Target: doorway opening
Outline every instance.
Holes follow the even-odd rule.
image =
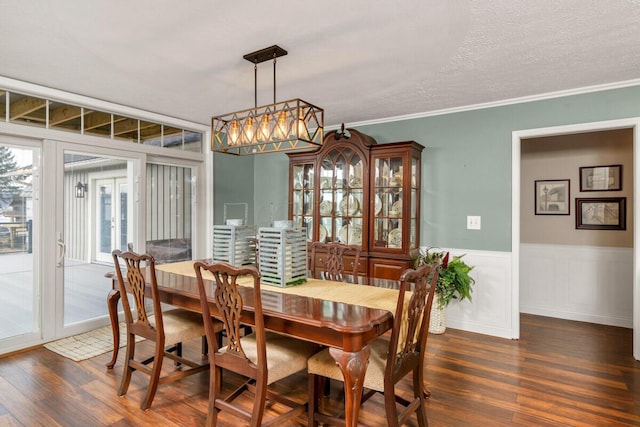
[[[517,131],[512,133],[512,330],[515,339],[519,337],[520,294],[521,256],[521,217],[522,199],[530,194],[521,194],[522,139],[543,137],[622,129],[631,129],[633,136],[633,191],[630,210],[633,214],[632,222],[637,225],[638,217],[638,202],[640,195],[640,178],[636,172],[639,158],[639,146],[640,142],[639,138],[640,118],[629,119],[600,122]],[[640,360],[640,316],[638,312],[640,308],[639,300],[640,296],[638,265],[636,261],[638,247],[640,240],[639,226],[633,226],[633,237],[632,273],[633,291],[633,314],[634,358]],[[575,196],[568,202],[573,203]]]

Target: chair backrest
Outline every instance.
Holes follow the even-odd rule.
[[[440,264],[425,265],[417,269],[408,269],[402,274],[398,299],[389,348],[385,377],[385,383],[394,384],[402,378],[416,366],[423,365],[429,326],[430,314],[437,283]],[[406,301],[405,298],[410,292],[410,296]],[[395,353],[396,357],[392,357]]]
[[[210,363],[214,366],[230,370],[250,378],[255,378],[257,387],[262,384],[266,387],[267,375],[265,333],[260,291],[260,275],[257,269],[251,266],[238,268],[224,262],[209,264],[198,261],[193,265],[195,269],[207,339],[212,350],[210,354]],[[247,275],[253,280],[254,330],[256,340],[257,360],[250,360],[246,355],[243,349],[241,332],[242,328],[241,320],[244,301],[237,282],[238,277]],[[227,337],[226,348],[224,352],[219,352],[211,315],[210,302],[214,302],[217,309]],[[209,283],[205,283],[203,271],[211,273],[215,282],[215,289]]]
[[[115,249],[112,254],[116,271],[128,331],[155,341],[164,334],[164,330],[160,300],[158,294],[158,287],[156,278],[154,258],[148,254],[138,254],[132,251],[123,252]],[[152,307],[155,320],[152,325],[149,320],[150,314],[145,303],[147,299],[152,299]],[[127,294],[132,294],[136,316],[134,320],[133,311]],[[125,267],[125,273],[123,273],[122,267]],[[126,286],[124,278],[126,273]],[[147,284],[146,277],[150,279]]]
[[[347,245],[336,242],[327,243],[317,242],[311,243],[311,265],[310,269],[312,277],[317,278],[342,282],[346,281],[347,275],[351,276],[354,283],[357,283],[357,275],[358,265],[362,249],[360,245]],[[345,256],[354,256],[352,265],[345,265]]]

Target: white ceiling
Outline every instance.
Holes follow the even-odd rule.
[[[326,125],[331,126],[460,107],[629,80],[640,79],[640,0],[326,0],[314,2],[295,0],[248,0],[225,2],[209,0],[95,0],[0,0],[0,75],[205,124],[210,123],[211,116],[254,107],[253,65],[241,57],[246,54],[277,43],[290,53],[277,61],[277,101],[300,98],[324,108]],[[273,102],[271,61],[258,65],[258,105]]]

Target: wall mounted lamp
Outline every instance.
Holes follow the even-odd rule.
[[[88,184],[84,184],[80,182],[78,182],[75,186],[75,197],[78,198],[84,198],[86,193],[88,190]]]

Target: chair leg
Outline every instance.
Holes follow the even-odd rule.
[[[134,369],[130,367],[130,360],[134,359],[135,353],[135,347],[136,343],[135,339],[135,335],[131,334],[127,334],[127,342],[126,349],[125,362],[123,371],[123,375],[119,389],[118,396],[123,396],[127,393],[133,371]]]
[[[321,385],[320,377],[313,374],[308,374],[308,410],[307,417],[308,421],[307,426],[310,427],[318,427],[318,422],[315,416],[318,410],[319,396]]]
[[[266,378],[261,378],[262,384],[258,384],[257,379],[255,386],[255,394],[251,418],[251,426],[262,426],[262,419],[264,415],[266,402],[267,393],[267,389]]]
[[[154,360],[153,367],[151,371],[150,379],[145,398],[141,405],[141,410],[148,410],[151,406],[152,402],[154,398],[159,385],[159,380],[161,372],[164,355],[165,350],[163,345],[159,345],[159,343],[156,343],[156,348]]]
[[[396,404],[396,398],[394,390],[388,393],[385,389],[384,395],[385,409],[387,419],[387,423],[389,427],[399,427],[398,414]]]
[[[206,338],[207,337],[203,335],[201,339],[201,344],[202,354],[203,356],[207,356],[208,354],[208,343]]]
[[[426,410],[425,399],[429,397],[431,393],[429,391],[424,385],[423,377],[423,371],[418,368],[414,368],[413,376],[413,380],[414,398],[419,401],[419,405],[416,409],[416,413],[419,427],[427,427],[428,423]]]
[[[182,357],[182,342],[178,342],[180,343],[175,344],[175,353],[178,357]],[[181,366],[181,362],[177,361],[174,361],[174,366],[178,367]]]
[[[215,401],[217,397],[220,392],[221,386],[221,382],[220,378],[221,368],[214,367],[212,363],[210,371],[209,392],[209,400],[208,405],[207,418],[205,426],[208,427],[214,427],[217,423],[217,417],[218,411],[215,405]],[[209,360],[211,361],[211,357]]]

